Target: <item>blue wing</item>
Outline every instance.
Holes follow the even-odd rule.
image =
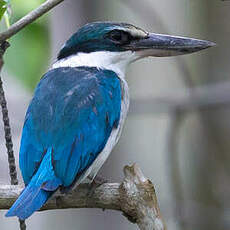
[[[104,147],[111,133],[112,129],[116,127],[120,119],[121,101],[121,91],[120,80],[114,72],[107,70],[99,70],[95,68],[82,67],[74,68],[64,67],[49,71],[41,80],[36,89],[34,97],[31,102],[26,115],[21,142],[20,155],[20,166],[25,184],[28,184],[33,176],[37,171],[48,149],[52,148],[52,167],[57,178],[61,180],[63,186],[70,186],[73,182],[76,176],[80,174],[91,165],[94,160]],[[50,187],[50,183],[46,188]]]

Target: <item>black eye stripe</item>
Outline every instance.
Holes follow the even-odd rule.
[[[120,40],[122,40],[122,35],[120,31],[113,31],[112,33],[111,31],[110,37],[111,39],[119,41]]]
[[[131,35],[127,32],[120,30],[114,30],[108,33],[108,38],[114,42],[115,43],[119,44],[123,45],[121,44],[126,44],[130,42],[132,39]]]

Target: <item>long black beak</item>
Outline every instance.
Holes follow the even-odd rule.
[[[174,36],[151,33],[146,36],[148,37],[138,40],[134,41],[129,44],[127,48],[131,50],[136,51],[139,53],[140,57],[151,56],[161,57],[170,56],[174,56],[192,53],[195,52],[215,46],[216,44],[212,42],[208,41],[189,38],[183,37]]]

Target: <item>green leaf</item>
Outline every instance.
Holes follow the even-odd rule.
[[[49,30],[47,22],[47,15],[37,20],[31,24],[26,27],[14,36],[10,38],[10,42],[11,46],[7,51],[5,55],[5,67],[10,75],[18,79],[23,85],[23,86],[32,91],[43,74],[46,71],[50,56],[50,45]],[[40,4],[43,0],[29,0],[25,1],[19,0],[10,0],[11,8],[13,13],[10,19],[11,23],[13,23],[18,20]],[[6,14],[5,12],[4,18]]]
[[[7,1],[3,0],[0,0],[0,20],[1,20],[4,14],[7,9]]]
[[[45,22],[42,26],[40,23],[35,22],[35,23],[29,25],[23,30],[15,36],[11,37],[10,44],[11,42],[11,47],[7,51],[5,55],[5,66],[10,75],[14,76],[23,83],[26,88],[33,90],[35,86],[47,68],[48,61],[50,56],[49,53],[50,48],[49,43],[48,29]]]

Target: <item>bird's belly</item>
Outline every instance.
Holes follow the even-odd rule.
[[[121,134],[127,114],[129,106],[129,92],[127,82],[123,79],[121,79],[122,95],[121,111],[119,123],[116,129],[115,127],[114,127],[108,140],[104,148],[100,154],[97,157],[89,168],[79,177],[74,186],[75,187],[79,185],[81,183],[90,183],[95,177],[99,170],[102,166],[110,154],[112,150],[117,143],[121,135]]]

